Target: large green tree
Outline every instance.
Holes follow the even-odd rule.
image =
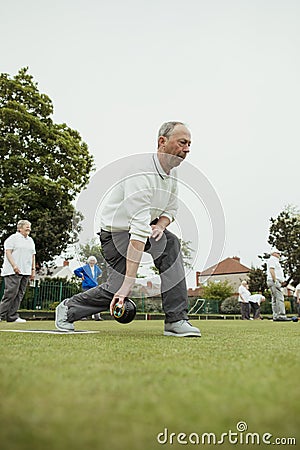
[[[300,214],[298,209],[293,206],[287,206],[277,217],[269,219],[271,223],[269,233],[269,237],[268,241],[270,245],[278,248],[282,253],[281,263],[283,267],[285,274],[288,279],[293,279],[295,283],[300,283]]]
[[[80,229],[80,218],[76,212],[72,203],[76,196],[88,183],[90,173],[93,168],[93,158],[78,132],[70,128],[65,124],[57,124],[52,121],[53,105],[48,96],[39,92],[37,84],[28,72],[28,68],[21,68],[16,76],[12,77],[4,73],[0,74],[0,237],[1,243],[16,230],[16,222],[21,219],[26,219],[32,222],[32,236],[36,243],[38,264],[48,261],[65,250],[69,243],[76,241],[76,234]]]

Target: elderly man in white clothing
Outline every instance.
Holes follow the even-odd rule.
[[[284,273],[279,260],[280,260],[281,252],[276,248],[271,249],[271,255],[267,263],[267,285],[271,291],[272,299],[272,303],[273,321],[282,322],[290,321],[291,319],[287,318],[286,313],[284,301],[284,296],[282,292],[282,287],[284,283]]]
[[[263,295],[258,293],[259,294],[254,294],[250,295],[249,299],[249,303],[253,317],[254,320],[259,320],[261,319],[260,312],[260,307],[262,302],[265,302],[265,298]]]
[[[33,280],[35,275],[35,245],[33,239],[29,236],[31,229],[31,223],[26,220],[20,220],[17,224],[17,232],[7,238],[4,243],[4,259],[2,271],[2,275],[5,281],[5,288],[2,300],[0,306],[0,320],[6,320],[7,322],[24,323],[27,321],[19,317],[18,310],[21,302],[24,296],[29,279]]]
[[[238,290],[239,296],[238,300],[240,304],[242,320],[250,320],[249,298],[251,294],[249,290],[248,289],[248,284],[246,280],[243,280],[240,285]]]
[[[300,317],[300,283],[296,285],[295,289],[294,294],[296,305],[297,312],[299,317]]]
[[[86,316],[109,309],[112,315],[115,303],[122,304],[129,295],[135,282],[136,275],[143,252],[149,252],[160,274],[161,282],[162,305],[165,314],[164,335],[182,337],[201,337],[200,330],[189,323],[187,314],[188,306],[187,289],[179,239],[166,228],[174,219],[178,208],[176,167],[182,163],[190,151],[191,135],[189,130],[183,122],[166,122],[161,127],[158,134],[158,144],[157,153],[141,155],[136,165],[136,158],[129,159],[131,173],[121,178],[119,183],[113,186],[105,201],[101,213],[101,230],[99,234],[103,253],[108,265],[108,278],[106,283],[65,300],[57,307],[55,324],[58,329],[65,331],[74,331],[73,322]]]

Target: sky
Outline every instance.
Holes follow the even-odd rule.
[[[51,0],[16,0],[12,2],[0,0],[0,71],[14,76],[21,67],[27,66],[39,89],[50,97],[54,106],[53,121],[65,124],[78,131],[94,156],[96,169],[92,179],[101,185],[101,177],[118,161],[127,156],[156,150],[157,131],[162,123],[171,119],[186,122],[192,133],[192,146],[183,172],[191,174],[189,180],[181,185],[181,217],[190,218],[173,224],[187,241],[192,236],[194,270],[189,274],[188,283],[193,288],[196,270],[202,270],[216,260],[238,255],[246,266],[260,266],[259,255],[269,251],[268,237],[271,217],[275,217],[289,204],[299,207],[299,199],[300,11],[300,3],[296,0],[139,0]],[[218,248],[211,252],[216,239]],[[208,190],[202,194],[204,184]]]

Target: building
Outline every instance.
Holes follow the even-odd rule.
[[[248,275],[251,269],[240,263],[240,258],[235,256],[233,257],[229,257],[210,267],[206,269],[202,272],[196,272],[196,282],[197,286],[205,285],[209,282],[219,282],[228,281],[237,291],[240,284],[243,279],[248,279]]]
[[[47,278],[60,278],[65,279],[69,281],[74,277],[74,273],[73,271],[69,266],[69,261],[65,259],[62,266],[54,266],[54,268],[42,268],[37,274],[35,278],[35,280],[41,280]]]

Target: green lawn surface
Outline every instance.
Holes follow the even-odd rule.
[[[113,321],[81,321],[76,323],[76,329],[99,331],[94,334],[41,334],[0,332],[0,449],[5,450],[147,450],[162,448],[273,448],[262,442],[263,434],[268,433],[273,436],[268,438],[272,445],[276,438],[295,438],[296,445],[278,445],[290,448],[300,447],[299,339],[300,323],[275,323],[271,321],[231,321],[221,320],[192,321],[193,325],[201,327],[202,338],[163,337],[163,321],[136,321],[125,326]],[[0,323],[0,330],[11,329],[54,330],[54,322],[32,321],[25,324]],[[259,445],[245,445],[246,433],[259,434]],[[202,440],[204,433],[212,433],[221,441],[222,432],[227,434],[219,444]]]

